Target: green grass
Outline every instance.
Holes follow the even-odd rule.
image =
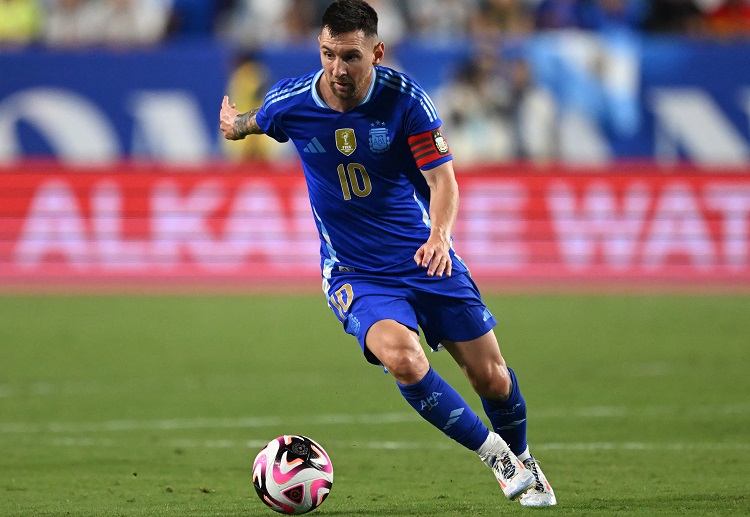
[[[336,477],[331,496],[315,514],[322,516],[481,516],[535,513],[503,498],[491,474],[475,456],[447,439],[412,413],[387,375],[363,361],[355,340],[344,334],[320,296],[78,296],[3,296],[0,305],[0,516],[274,516],[256,497],[250,483],[250,464],[260,445],[282,433],[303,433],[321,442],[332,456]],[[529,440],[558,494],[559,506],[535,511],[547,515],[748,515],[750,502],[750,296],[605,295],[536,295],[532,296],[487,296],[486,301],[501,322],[496,330],[506,358],[519,375],[529,408]],[[445,352],[429,356],[435,368],[480,409],[457,368]]]

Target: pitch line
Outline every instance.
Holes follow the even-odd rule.
[[[284,418],[276,416],[258,417],[222,418],[171,419],[151,420],[113,420],[96,423],[66,423],[62,422],[36,423],[0,423],[0,433],[7,434],[50,433],[83,433],[133,431],[166,431],[196,429],[228,429],[259,428],[276,426],[329,425],[370,425],[399,423],[422,420],[417,413],[407,413],[357,414],[335,414],[293,418]]]
[[[0,423],[0,434],[27,434],[40,433],[63,434],[140,431],[174,431],[194,429],[233,429],[260,428],[277,426],[296,427],[311,425],[374,425],[418,422],[422,419],[414,412],[393,412],[369,414],[334,414],[298,417],[265,416],[249,417],[223,418],[202,417],[189,419],[164,419],[148,420],[132,419],[97,422],[10,422]],[[735,415],[745,415],[750,413],[750,404],[739,403],[710,406],[696,406],[689,408],[681,406],[652,406],[640,407],[636,410],[622,406],[600,406],[565,408],[553,408],[530,411],[529,418],[534,421],[546,419],[621,418],[632,416],[652,416],[679,415],[684,418]]]
[[[735,442],[727,443],[676,442],[670,443],[641,442],[541,442],[532,445],[534,451],[561,451],[566,452],[587,451],[676,452],[706,451],[717,452],[744,451],[750,450],[750,443]],[[329,440],[325,445],[330,448],[380,450],[448,450],[457,448],[457,444],[449,440],[432,442],[390,441],[378,441],[356,442]],[[265,446],[269,440],[242,440],[220,439],[207,440],[185,439],[157,441],[155,444],[177,449],[244,449],[257,450]],[[50,440],[50,445],[65,447],[118,447],[124,444],[110,438],[80,438],[64,437]]]

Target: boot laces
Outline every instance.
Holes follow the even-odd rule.
[[[508,479],[512,478],[515,474],[516,468],[513,462],[508,454],[502,454],[495,460],[497,461],[496,468],[501,471],[504,478]]]
[[[524,462],[524,467],[532,473],[536,481],[535,490],[539,492],[544,492],[544,487],[541,481],[538,470],[536,461],[533,459],[529,459]]]

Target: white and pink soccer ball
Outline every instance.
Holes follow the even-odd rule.
[[[270,441],[258,454],[253,462],[252,479],[254,487],[261,501],[277,512],[288,514],[301,514],[306,513],[320,506],[329,494],[333,483],[333,467],[329,456],[321,445],[308,437],[297,435],[284,435]]]

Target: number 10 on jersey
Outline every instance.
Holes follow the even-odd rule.
[[[345,168],[344,164],[340,164],[337,169],[344,199],[348,201],[352,199],[352,193],[358,197],[366,197],[372,192],[372,185],[368,173],[363,165],[356,163],[350,163]]]

